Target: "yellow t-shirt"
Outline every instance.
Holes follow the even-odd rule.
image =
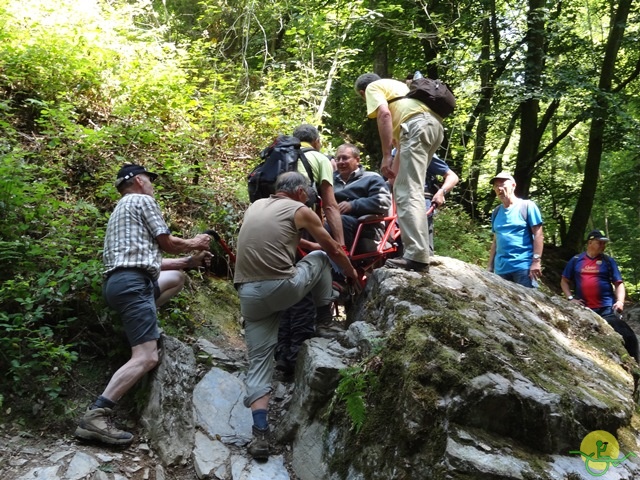
[[[313,176],[317,186],[319,188],[323,181],[327,181],[331,185],[333,185],[333,169],[329,158],[316,150],[305,151],[304,153],[310,165]],[[301,159],[298,162],[298,172],[308,178],[307,172]],[[301,142],[301,147],[302,149],[311,147],[310,143]]]
[[[416,114],[424,112],[434,113],[423,103],[414,99],[402,99],[389,104],[388,101],[399,97],[403,97],[409,93],[409,88],[405,83],[391,79],[380,79],[369,84],[365,91],[365,97],[367,108],[367,114],[369,118],[377,118],[378,107],[383,104],[388,105],[392,118],[392,122],[393,138],[399,142],[400,129],[400,125]]]

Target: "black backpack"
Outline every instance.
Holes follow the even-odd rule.
[[[451,114],[454,110],[456,105],[456,99],[448,85],[441,81],[425,77],[420,77],[412,80],[409,93],[404,97],[400,97],[389,100],[388,104],[403,98],[412,98],[423,103],[439,116],[445,118]]]
[[[308,151],[313,149],[301,149],[300,140],[295,137],[283,135],[279,135],[270,146],[266,148],[260,153],[261,163],[252,170],[247,177],[249,197],[252,203],[257,200],[262,198],[266,198],[275,193],[275,183],[277,178],[281,173],[297,171],[297,165],[299,158],[303,163],[304,167],[310,180],[310,186],[314,187],[315,192],[315,184],[311,167],[308,161],[304,155],[304,151]],[[315,204],[317,200],[317,194],[315,198],[310,198],[308,204]]]

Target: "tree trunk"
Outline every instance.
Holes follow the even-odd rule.
[[[632,0],[621,0],[618,5],[618,9],[612,19],[600,76],[599,89],[590,129],[588,149],[581,189],[571,221],[564,246],[570,250],[576,252],[582,249],[584,233],[586,229],[593,205],[598,182],[599,169],[603,147],[604,132],[609,111],[609,102],[606,94],[612,91],[612,81],[614,77],[616,60],[624,34]]]
[[[486,150],[486,140],[489,127],[487,116],[491,106],[491,101],[494,91],[494,86],[492,80],[493,67],[490,61],[491,55],[491,25],[489,17],[482,20],[482,46],[479,65],[480,82],[482,95],[478,103],[473,116],[469,120],[466,131],[470,132],[472,127],[471,123],[477,118],[477,128],[475,133],[472,163],[468,173],[468,178],[463,184],[463,203],[472,218],[476,218],[478,205],[477,193],[481,162],[484,158]],[[498,52],[494,52],[494,56],[498,57]]]
[[[538,93],[541,86],[541,75],[544,67],[545,15],[546,0],[530,0],[527,23],[528,27],[526,42],[527,46],[527,52],[525,62],[525,77],[524,81],[526,98],[521,105],[520,137],[515,169],[513,173],[516,181],[516,194],[520,197],[527,197],[528,195],[540,140],[540,135],[538,127],[539,97]]]
[[[382,36],[377,39],[373,62],[373,68],[374,72],[384,78],[389,77],[388,58],[388,54],[387,41],[386,36]]]

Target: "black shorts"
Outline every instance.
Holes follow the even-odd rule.
[[[160,336],[155,300],[159,291],[157,284],[148,273],[141,269],[131,268],[122,268],[114,271],[107,277],[103,285],[103,296],[108,306],[118,312],[123,322],[125,332],[131,347],[153,340],[157,340]]]

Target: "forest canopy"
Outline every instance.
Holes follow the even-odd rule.
[[[304,2],[229,0],[204,1],[0,0],[0,258],[6,266],[0,274],[0,369],[18,390],[22,380],[44,378],[51,398],[58,396],[64,376],[77,357],[77,336],[91,323],[106,322],[100,295],[102,242],[106,220],[118,196],[111,182],[122,163],[135,162],[161,174],[156,192],[171,229],[185,236],[215,227],[232,243],[247,201],[245,176],[257,162],[258,154],[278,133],[290,133],[301,122],[321,127],[325,154],[347,140],[361,147],[368,167],[377,170],[381,155],[375,123],[366,119],[365,105],[352,88],[357,75],[370,71],[401,80],[415,71],[448,82],[457,97],[457,109],[445,122],[446,138],[439,153],[461,178],[438,227],[444,252],[483,265],[489,239],[488,218],[497,201],[487,182],[500,169],[514,172],[520,196],[533,199],[541,208],[545,224],[545,241],[568,258],[582,249],[585,231],[599,227],[613,240],[607,250],[618,259],[631,295],[637,296],[640,254],[635,247],[640,237],[639,80],[640,66],[638,5],[630,1],[472,1],[387,0],[336,2]]]

